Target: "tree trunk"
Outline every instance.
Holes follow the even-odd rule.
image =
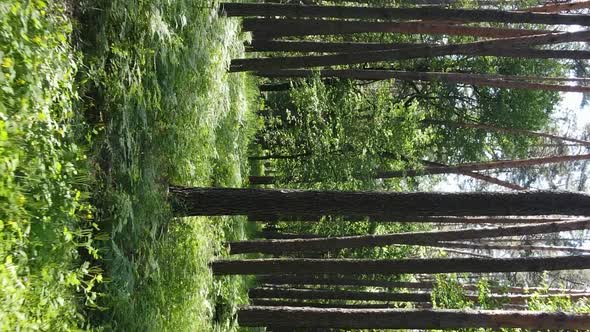
[[[526,23],[531,24],[570,25],[590,26],[590,16],[579,14],[571,14],[567,15],[555,13],[543,13],[508,11],[489,9],[456,9],[434,8],[385,8],[342,6],[322,6],[290,5],[255,3],[221,3],[223,9],[228,16],[260,16],[273,17],[277,16],[294,17],[319,17],[368,19],[397,20],[457,21],[466,22]]]
[[[275,288],[254,288],[249,291],[249,298],[271,298],[294,299],[301,299],[343,300],[372,301],[386,301],[409,302],[430,302],[430,293],[404,293],[382,292],[353,291],[335,290],[303,289]]]
[[[365,80],[381,80],[396,79],[406,81],[422,81],[467,84],[478,86],[519,89],[552,91],[565,92],[575,92],[590,93],[590,86],[551,84],[525,81],[516,76],[505,76],[499,77],[495,75],[442,72],[418,72],[386,70],[354,69],[346,70],[323,70],[319,73],[324,77],[335,77],[348,79]],[[274,78],[311,77],[315,74],[313,70],[270,70],[257,72],[258,76]],[[545,77],[536,77],[536,80],[543,81]]]
[[[327,308],[336,308],[359,309],[380,309],[395,308],[392,304],[382,303],[375,304],[375,303],[352,304],[332,303],[303,302],[298,302],[286,300],[271,300],[254,298],[250,300],[250,305],[261,306],[268,306],[277,307],[281,306],[294,307],[304,307]]]
[[[587,293],[587,290],[579,289],[550,288],[536,287],[497,287],[493,286],[489,288],[495,291],[505,290],[510,293],[518,293],[522,294],[536,292],[545,293],[543,292],[551,293],[566,294]],[[476,291],[479,290],[478,285],[472,285],[469,284],[461,286],[466,290]]]
[[[314,238],[321,237],[321,236],[314,234],[305,234],[287,233],[283,233],[275,231],[262,231],[260,234],[262,238],[269,239],[285,239],[306,238]]]
[[[428,289],[433,287],[433,282],[402,282],[398,281],[376,280],[340,277],[333,277],[319,278],[308,276],[297,276],[281,275],[279,276],[262,276],[258,277],[258,281],[262,283],[280,285],[317,285],[340,286],[361,286],[372,287],[395,288]]]
[[[341,274],[345,275],[364,274],[378,274],[423,273],[427,274],[471,272],[483,273],[502,272],[537,272],[557,270],[573,270],[590,268],[590,255],[583,256],[547,257],[512,258],[474,258],[420,259],[379,260],[367,259],[302,259],[298,258],[235,260],[216,261],[212,263],[213,273],[217,275],[234,275],[267,274],[277,275],[288,274]]]
[[[476,239],[492,237],[514,236],[525,235],[554,233],[564,231],[582,230],[590,228],[590,218],[581,220],[520,226],[444,231],[417,232],[380,235],[365,235],[323,238],[269,240],[256,240],[233,242],[229,244],[231,254],[248,253],[257,253],[278,254],[292,252],[321,252],[348,248],[377,247],[397,244],[418,245],[441,247],[463,248],[463,244],[445,243],[440,241],[452,241]]]
[[[507,251],[532,250],[556,252],[566,252],[574,254],[590,254],[590,249],[574,247],[564,246],[556,246],[534,245],[527,245],[523,244],[519,245],[500,245],[490,244],[468,243],[446,242],[438,242],[429,246],[444,248],[462,248],[482,250],[503,250]]]
[[[392,33],[415,34],[426,34],[481,37],[490,38],[502,38],[537,35],[553,32],[548,30],[537,30],[506,28],[488,27],[468,26],[445,23],[415,22],[374,22],[352,21],[331,21],[300,19],[247,18],[242,21],[243,30],[252,31],[255,38],[262,39],[267,39],[290,36],[329,35],[341,35],[359,33]]]
[[[350,53],[370,51],[379,51],[395,49],[406,49],[429,46],[427,44],[391,43],[387,44],[379,43],[341,42],[325,42],[303,41],[271,40],[266,40],[256,39],[246,48],[250,52],[301,52]],[[551,50],[528,48],[498,48],[496,49],[483,50],[475,55],[480,56],[496,56],[507,57],[530,58],[553,59],[590,59],[590,51],[576,50]]]
[[[428,216],[436,215],[455,216],[546,215],[557,214],[590,215],[590,195],[574,192],[529,191],[515,192],[473,192],[463,193],[423,192],[361,192],[270,189],[214,188],[192,188],[170,187],[169,191],[176,216],[257,215],[282,216],[337,215],[391,219],[395,217]]]
[[[249,306],[240,310],[238,314],[238,322],[240,326],[248,327],[272,325],[276,326],[311,327],[324,327],[358,329],[451,329],[483,327],[484,328],[518,328],[568,330],[586,330],[590,324],[590,314],[571,314],[560,312],[508,311],[492,310],[488,311],[468,310],[387,309],[334,309]]]
[[[232,60],[230,71],[242,71],[282,69],[338,65],[344,65],[398,60],[451,55],[472,55],[487,49],[504,48],[525,48],[535,45],[561,43],[577,41],[584,41],[590,38],[590,31],[581,31],[577,32],[571,32],[553,33],[521,37],[497,39],[460,44],[437,46],[428,46],[410,49],[402,49],[378,51],[371,51],[330,55],[308,56],[261,58],[238,59]]]

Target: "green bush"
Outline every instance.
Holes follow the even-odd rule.
[[[77,131],[81,125],[74,115],[74,102],[77,98],[74,85],[77,63],[69,44],[71,28],[61,6],[39,0],[32,1],[0,0],[0,330],[68,330],[84,324],[79,308],[83,301],[92,306],[96,295],[93,291],[94,284],[102,279],[100,273],[81,258],[81,254],[88,258],[98,253],[92,247],[93,209],[87,204],[88,190],[88,165],[84,149],[77,142]]]

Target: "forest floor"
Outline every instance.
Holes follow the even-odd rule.
[[[215,258],[226,254],[224,242],[245,238],[255,230],[241,217],[195,218],[173,218],[167,199],[167,185],[241,187],[250,171],[247,162],[248,145],[255,130],[254,108],[258,106],[258,90],[246,74],[227,74],[230,59],[243,53],[243,37],[237,21],[218,17],[216,2],[199,8],[194,1],[82,1],[79,8],[47,7],[41,0],[25,6],[9,0],[0,2],[0,14],[5,12],[1,38],[19,40],[33,50],[40,67],[27,67],[18,43],[6,43],[0,50],[0,62],[6,78],[12,75],[11,81],[1,81],[0,106],[0,154],[3,170],[19,159],[53,167],[51,174],[33,170],[24,172],[32,183],[47,189],[54,201],[77,203],[42,206],[43,199],[17,180],[23,171],[16,166],[9,172],[1,171],[0,204],[0,330],[40,328],[46,330],[68,330],[76,326],[131,331],[233,331],[237,306],[246,303],[247,280],[240,277],[213,278],[208,264]],[[19,100],[22,105],[34,104],[39,97],[30,94],[19,96],[11,90],[16,86],[43,86],[48,72],[52,72],[60,89],[44,89],[38,94],[55,97],[45,99],[48,111],[33,109],[11,123],[13,112],[11,100]],[[37,32],[23,25],[41,25],[38,31],[55,38],[53,44],[44,45],[41,41],[28,44]],[[56,209],[55,220],[67,217],[68,222],[52,223],[39,208]],[[31,148],[39,138],[46,138],[49,146],[36,153]],[[42,130],[48,117],[64,129],[54,131]],[[53,64],[46,54],[57,45],[61,46]],[[19,29],[34,35],[8,34]],[[20,136],[11,136],[12,126],[18,128]],[[31,82],[18,79],[33,76]],[[75,159],[70,164],[63,156]]]

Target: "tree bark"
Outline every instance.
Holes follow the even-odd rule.
[[[337,308],[360,309],[379,309],[396,308],[392,304],[382,303],[370,303],[356,304],[328,303],[306,302],[298,302],[286,300],[272,300],[254,298],[250,300],[250,305],[261,306],[269,306],[276,307],[280,306],[295,307],[304,307],[327,308]]]
[[[536,30],[507,28],[468,26],[445,23],[417,22],[375,22],[353,21],[330,21],[289,18],[285,19],[263,18],[247,18],[242,21],[242,28],[246,31],[252,31],[255,38],[267,39],[280,37],[293,36],[326,35],[341,35],[359,33],[378,33],[429,34],[439,35],[466,36],[492,38],[502,38],[537,35],[554,32],[547,30]]]
[[[577,41],[584,41],[590,38],[590,31],[580,31],[578,32],[570,32],[554,33],[521,37],[496,39],[469,43],[438,46],[431,46],[408,49],[402,49],[378,51],[371,51],[330,55],[285,57],[238,59],[232,60],[230,71],[250,71],[324,66],[339,65],[344,65],[409,59],[450,55],[472,55],[487,49],[502,48],[523,48],[535,45],[561,43]]]
[[[440,72],[418,72],[386,70],[354,69],[347,70],[322,70],[320,73],[322,77],[335,77],[348,79],[367,80],[383,80],[396,79],[406,81],[435,81],[449,83],[456,83],[490,87],[535,90],[553,91],[564,92],[575,92],[590,93],[590,86],[551,84],[525,81],[515,76],[506,76],[498,77],[495,75]],[[268,71],[260,71],[255,74],[264,77],[277,78],[310,77],[314,76],[314,71],[310,70],[270,70]],[[545,77],[536,77],[536,80],[543,81]]]
[[[239,310],[238,315],[238,325],[249,327],[271,325],[276,326],[311,327],[324,327],[358,329],[452,329],[476,327],[487,328],[512,328],[553,329],[557,330],[572,329],[586,330],[590,324],[590,314],[569,314],[561,312],[507,311],[445,310],[409,309],[341,309],[303,308],[279,307],[264,307],[250,306]]]
[[[367,43],[341,42],[325,42],[303,41],[279,40],[270,40],[254,39],[247,49],[250,52],[307,52],[330,53],[350,53],[372,51],[381,51],[397,49],[404,49],[429,46],[426,44],[395,44]],[[516,58],[543,59],[590,59],[590,51],[570,50],[543,50],[532,48],[496,48],[484,50],[474,55],[483,56],[496,56]]]
[[[256,240],[233,242],[229,244],[231,254],[248,253],[257,253],[277,254],[291,252],[321,252],[349,248],[374,247],[385,246],[397,244],[434,246],[439,247],[464,248],[462,244],[440,242],[444,241],[452,241],[476,239],[492,237],[514,236],[525,235],[554,233],[564,231],[582,230],[590,228],[590,218],[581,220],[551,223],[534,224],[532,225],[460,230],[402,233],[382,235],[367,235],[321,238],[265,240]]]
[[[282,216],[337,215],[342,216],[384,218],[442,215],[449,216],[503,216],[507,215],[516,216],[549,215],[553,214],[590,215],[590,195],[574,192],[529,191],[513,192],[470,192],[466,193],[420,192],[364,192],[296,190],[221,188],[192,188],[170,187],[169,189],[174,211],[177,216],[256,215]]]
[[[317,285],[340,286],[360,286],[373,287],[394,288],[429,289],[433,287],[433,282],[403,282],[397,281],[375,280],[340,277],[334,277],[318,278],[310,276],[300,276],[280,275],[278,276],[259,276],[258,281],[265,284],[286,285]]]
[[[322,18],[326,17],[337,18],[375,19],[390,20],[413,20],[474,22],[519,23],[556,25],[573,25],[590,26],[590,16],[579,14],[540,13],[486,9],[456,9],[434,8],[380,8],[370,7],[290,5],[255,3],[221,3],[227,16],[260,16],[273,17],[277,16],[294,17],[305,17]]]
[[[367,259],[302,259],[298,258],[235,260],[228,260],[216,261],[212,263],[212,267],[214,275],[235,275],[268,274],[276,275],[289,274],[340,274],[344,275],[365,274],[378,274],[423,273],[427,274],[471,272],[478,273],[507,272],[537,272],[557,270],[590,269],[590,255],[583,256],[547,257],[512,258],[474,258],[420,259],[379,260]]]
[[[505,290],[504,289],[510,293],[518,293],[522,294],[536,292],[544,293],[545,292],[549,293],[566,294],[587,293],[587,290],[581,289],[574,289],[554,288],[532,287],[498,287],[492,286],[491,289],[495,291]],[[468,285],[463,285],[464,290],[468,290],[475,291],[479,289],[478,285],[466,284]]]
[[[383,292],[354,291],[336,290],[302,289],[276,288],[254,288],[249,291],[249,298],[269,298],[298,299],[346,300],[369,301],[386,301],[409,302],[430,302],[431,298],[429,293],[405,293]]]
[[[370,51],[379,51],[395,49],[405,49],[429,46],[426,44],[394,43],[371,43],[349,42],[325,42],[303,41],[269,40],[254,39],[250,45],[246,49],[251,52],[303,52],[350,53]],[[498,48],[485,50],[473,55],[482,56],[495,56],[508,57],[554,59],[590,59],[590,51],[576,50],[552,50],[528,48]]]

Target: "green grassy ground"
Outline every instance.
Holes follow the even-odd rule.
[[[243,218],[173,218],[166,198],[167,184],[191,186],[241,186],[248,171],[246,152],[254,129],[253,110],[257,105],[257,90],[244,74],[226,74],[230,58],[244,52],[237,21],[218,17],[215,2],[199,8],[194,1],[125,1],[87,0],[70,9],[60,0],[48,7],[43,1],[22,2],[13,0],[0,0],[0,71],[0,251],[0,330],[26,329],[69,330],[77,327],[138,331],[232,331],[238,304],[245,303],[245,280],[237,277],[213,278],[207,263],[225,253],[223,242],[247,237],[249,227]]]

